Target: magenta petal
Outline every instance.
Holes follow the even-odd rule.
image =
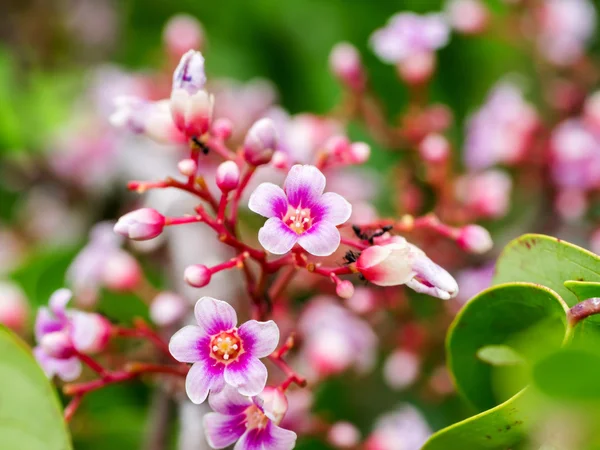
[[[257,428],[250,430],[242,436],[234,448],[234,450],[290,450],[294,448],[296,440],[296,433],[276,426],[269,422],[264,429]]]
[[[319,169],[311,165],[294,165],[290,170],[284,184],[284,188],[289,204],[295,207],[309,207],[315,204],[321,196],[324,190],[326,182],[325,177]]]
[[[82,371],[82,367],[80,361],[75,357],[67,359],[57,359],[49,356],[39,347],[35,347],[33,351],[34,356],[48,378],[53,378],[55,375],[64,381],[68,382],[73,381],[79,377]]]
[[[37,312],[34,330],[36,339],[39,342],[44,335],[53,332],[61,330],[64,326],[63,322],[55,318],[54,316],[47,307],[40,307]]]
[[[49,300],[49,305],[50,309],[54,315],[60,318],[65,316],[66,306],[72,297],[72,293],[69,289],[61,288],[54,292],[51,296]]]
[[[281,221],[281,219],[273,217],[267,220],[261,229],[259,230],[258,237],[260,244],[268,251],[273,254],[281,255],[290,251],[298,240],[298,235],[294,232]]]
[[[268,374],[265,365],[257,358],[245,352],[238,360],[233,362],[225,367],[224,378],[226,383],[235,388],[240,394],[248,396],[254,396],[259,394],[264,388],[266,384]]]
[[[217,392],[223,389],[223,364],[211,365],[208,359],[194,363],[188,373],[186,379],[186,392],[191,401],[196,404],[200,404],[204,402],[208,395],[209,391]]]
[[[329,192],[322,195],[321,199],[318,202],[318,207],[322,212],[321,220],[324,220],[334,225],[340,225],[344,223],[349,219],[352,212],[352,206],[345,198],[338,194],[331,192]]]
[[[266,357],[275,350],[279,342],[280,335],[278,327],[274,321],[270,320],[266,322],[259,322],[255,320],[250,320],[239,327],[238,333],[243,343],[245,349],[255,357],[260,358]]]
[[[272,183],[261,183],[255,190],[250,197],[248,206],[250,210],[267,218],[274,217],[281,217],[286,214],[288,205],[287,197],[282,189],[278,186]]]
[[[243,435],[246,430],[246,414],[241,414],[232,416],[215,413],[208,413],[203,417],[203,422],[206,438],[210,446],[214,449],[222,449],[234,443]]]
[[[308,252],[316,256],[328,256],[335,252],[339,246],[341,240],[339,231],[334,225],[326,221],[320,221],[312,226],[309,230],[299,236],[298,244]]]
[[[195,304],[194,314],[199,325],[208,335],[215,335],[222,331],[232,330],[237,324],[237,316],[233,307],[226,302],[209,297],[203,297]]]
[[[227,385],[219,392],[210,393],[209,402],[210,407],[216,412],[228,415],[236,415],[242,413],[247,408],[253,404],[252,400],[248,397],[242,395],[232,386]]]
[[[169,344],[169,350],[175,359],[181,362],[192,363],[199,361],[209,353],[210,338],[203,329],[197,326],[188,325],[176,332],[171,338]]]

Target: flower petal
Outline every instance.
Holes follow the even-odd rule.
[[[214,449],[222,449],[234,443],[243,435],[246,430],[246,416],[244,413],[232,416],[216,413],[209,413],[204,416],[203,421],[205,435],[209,445]]]
[[[227,385],[219,392],[210,393],[209,402],[210,407],[216,412],[227,415],[237,415],[244,411],[245,409],[253,404],[250,398],[242,395],[232,386]]]
[[[348,220],[352,213],[352,205],[343,197],[337,193],[330,192],[323,194],[318,202],[317,211],[315,212],[321,212],[321,219],[333,224],[334,225],[338,225],[342,224]]]
[[[233,450],[290,450],[294,448],[296,440],[296,433],[274,425],[269,421],[265,429],[257,428],[250,430],[242,436],[235,446]]]
[[[176,332],[171,338],[169,344],[169,350],[175,359],[181,362],[192,363],[200,361],[203,357],[209,353],[210,338],[203,329],[197,326],[188,325]],[[203,348],[207,349],[203,353]]]
[[[195,305],[194,313],[199,326],[209,335],[215,335],[222,331],[230,330],[236,326],[237,322],[237,316],[235,310],[229,303],[209,297],[202,297]]]
[[[188,373],[186,379],[186,392],[191,401],[196,404],[200,404],[205,401],[210,391],[218,392],[224,387],[223,378],[223,370],[224,366],[221,364],[211,364],[207,358],[193,364]]]
[[[274,217],[267,220],[261,229],[259,230],[258,237],[260,243],[265,249],[271,253],[280,255],[289,252],[298,240],[298,235],[283,223],[279,218]]]
[[[250,210],[265,217],[283,217],[287,211],[288,201],[284,191],[278,186],[272,183],[261,183],[255,190],[250,197],[248,206]]]
[[[226,366],[224,376],[225,382],[236,389],[240,394],[248,396],[254,396],[259,394],[264,388],[266,384],[268,374],[265,365],[257,358],[245,352],[238,360],[233,362]]]
[[[53,358],[46,354],[41,347],[35,347],[33,351],[34,356],[48,378],[53,378],[55,375],[64,381],[68,382],[73,381],[79,377],[82,371],[82,367],[80,361],[75,357],[64,359],[59,359]]]
[[[72,297],[72,293],[69,289],[61,288],[54,292],[51,296],[49,300],[49,305],[50,309],[55,316],[59,317],[65,317],[66,306]]]
[[[44,335],[53,332],[61,330],[64,326],[63,322],[55,318],[54,316],[47,307],[40,307],[37,312],[35,324],[34,328],[36,340],[39,342]]]
[[[326,221],[321,221],[316,223],[298,238],[298,244],[308,252],[316,256],[328,256],[335,252],[339,246],[341,241],[340,234],[336,227],[332,224]]]
[[[301,207],[305,208],[313,205],[320,199],[325,187],[326,179],[322,172],[317,167],[310,165],[294,165],[290,170],[285,181],[284,188],[289,204],[296,208]]]
[[[265,357],[272,353],[276,348],[278,344],[280,336],[279,329],[275,322],[271,320],[264,322],[259,322],[255,320],[250,320],[239,327],[238,333],[247,352],[251,353],[254,357],[261,358]]]

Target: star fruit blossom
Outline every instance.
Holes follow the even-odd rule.
[[[314,256],[329,256],[338,248],[341,239],[337,226],[347,221],[352,211],[351,205],[342,197],[334,192],[323,193],[326,182],[325,177],[317,167],[309,165],[295,165],[290,170],[284,183],[283,189],[273,183],[261,183],[252,194],[249,201],[249,208],[254,212],[268,218],[258,235],[259,242],[265,249],[274,254],[284,254],[290,251],[296,243]]]
[[[296,433],[278,426],[282,418],[282,414],[278,414],[261,395],[251,398],[240,395],[236,390],[226,386],[220,393],[212,393],[209,398],[209,404],[214,411],[205,415],[203,419],[204,428],[209,445],[217,450],[227,447],[237,441],[234,450],[290,450],[294,448],[296,440]]]
[[[76,356],[77,353],[94,353],[102,350],[108,342],[111,327],[109,322],[98,314],[65,309],[72,296],[72,292],[65,288],[55,291],[49,301],[49,307],[41,307],[38,311],[35,324],[35,335],[38,346],[33,349],[34,356],[48,377],[58,376],[64,381],[71,381],[79,377],[82,369],[80,361]]]
[[[186,378],[186,392],[193,403],[199,404],[205,401],[209,392],[219,392],[227,385],[233,386],[242,395],[255,396],[264,389],[267,378],[267,369],[259,359],[267,356],[275,350],[279,340],[279,330],[274,321],[260,322],[251,319],[237,328],[237,316],[235,310],[226,302],[203,296],[195,305],[194,313],[198,325],[188,325],[172,335],[169,345],[170,352],[178,361],[193,364]]]

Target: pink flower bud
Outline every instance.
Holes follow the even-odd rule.
[[[102,279],[104,286],[110,290],[121,292],[130,292],[138,285],[142,277],[142,271],[137,260],[131,255],[125,251],[119,250],[110,255],[104,263],[102,275]]]
[[[330,54],[329,60],[330,68],[334,75],[348,88],[354,91],[360,91],[364,90],[366,83],[366,77],[363,68],[360,55],[357,49],[351,43],[343,42],[334,46]]]
[[[191,286],[199,288],[208,285],[211,279],[212,274],[210,270],[207,266],[199,264],[195,264],[187,267],[184,272],[184,280]]]
[[[367,162],[370,156],[371,151],[370,147],[367,143],[361,142],[354,142],[350,148],[350,152],[351,158],[354,164],[363,164]]]
[[[237,188],[239,184],[240,178],[240,171],[238,165],[233,161],[225,161],[218,166],[216,173],[216,183],[219,188],[223,193],[227,193]]]
[[[150,317],[154,323],[162,327],[165,327],[173,325],[182,320],[188,309],[188,304],[182,297],[172,292],[161,292],[155,297],[150,306]]]
[[[329,430],[327,437],[328,442],[334,447],[343,449],[355,447],[360,441],[361,436],[359,431],[352,423],[340,421],[333,424]]]
[[[571,189],[564,189],[558,192],[554,203],[555,209],[562,218],[567,221],[574,221],[583,217],[587,212],[589,205],[585,191],[575,188]]]
[[[179,162],[177,166],[180,173],[185,176],[193,176],[196,174],[197,170],[197,163],[192,159],[184,159],[180,161]]]
[[[195,17],[185,14],[178,14],[169,19],[163,31],[163,39],[167,48],[168,52],[177,57],[180,57],[191,49],[198,48],[202,48],[204,43],[204,32],[201,24]]]
[[[488,24],[489,18],[489,14],[484,4],[478,0],[451,0],[447,6],[447,14],[450,23],[456,30],[465,34],[478,34],[484,31]]]
[[[492,169],[473,175],[461,178],[457,184],[457,192],[458,196],[471,211],[475,213],[480,217],[489,218],[498,218],[506,215],[510,206],[510,196],[512,188],[512,180],[506,173],[499,170]]]
[[[383,370],[384,378],[388,385],[395,389],[401,390],[411,385],[417,378],[420,372],[420,360],[414,353],[403,350],[397,350],[390,355],[385,362]]]
[[[212,95],[203,90],[191,94],[183,88],[173,89],[170,100],[170,107],[173,121],[178,129],[188,138],[200,137],[205,134],[209,130],[212,119],[214,104],[214,99]]]
[[[330,156],[334,157],[338,159],[346,159],[350,153],[351,149],[351,143],[349,139],[345,136],[341,135],[334,135],[327,140],[324,145],[324,151]]]
[[[268,118],[263,118],[254,123],[247,133],[244,143],[243,151],[244,159],[251,165],[256,166],[269,163],[271,160],[277,146],[277,132],[274,124],[272,120]]]
[[[354,286],[351,282],[347,280],[344,280],[339,282],[336,286],[336,293],[340,298],[345,299],[349,299],[353,296],[354,292]]]
[[[122,216],[114,226],[114,230],[116,233],[134,240],[146,240],[151,239],[161,234],[165,225],[165,217],[154,209],[148,208],[143,208],[131,212]]]
[[[212,125],[211,130],[212,135],[221,139],[224,141],[228,140],[231,136],[233,131],[233,124],[231,120],[227,118],[219,118],[214,121]]]
[[[271,162],[272,166],[278,169],[285,170],[289,169],[290,165],[289,159],[288,155],[284,152],[280,151],[276,151],[273,155]]]
[[[21,331],[26,324],[28,315],[28,302],[24,292],[19,286],[11,282],[0,282],[0,324],[1,324],[15,331]]]
[[[201,53],[193,50],[189,50],[182,57],[179,64],[174,72],[173,77],[172,89],[177,90],[181,89],[191,95],[195,94],[203,89],[206,82],[206,77],[204,69],[205,60]]]
[[[377,303],[375,298],[375,294],[373,290],[368,288],[362,287],[356,288],[352,297],[346,299],[345,304],[348,308],[358,314],[365,314],[373,311]]]
[[[104,350],[108,343],[112,333],[112,327],[109,321],[99,314],[93,313],[88,313],[76,311],[72,316],[72,332],[71,339],[76,350],[81,353],[88,354],[98,353]]]
[[[476,254],[483,254],[490,250],[493,246],[493,241],[488,231],[484,228],[478,225],[467,225],[460,230],[460,234],[457,240],[457,242],[465,251]]]
[[[45,334],[41,339],[39,343],[45,353],[52,357],[59,359],[64,359],[69,358],[74,355],[75,350],[70,336],[67,330],[62,330]]]
[[[420,52],[410,56],[398,63],[397,68],[400,76],[408,85],[418,85],[429,81],[435,70],[436,64],[436,59],[434,54],[430,52]]]
[[[433,133],[426,136],[419,145],[419,152],[424,161],[429,163],[438,164],[445,162],[448,158],[450,153],[450,145],[448,141],[443,135]]]
[[[288,402],[285,394],[281,389],[270,387],[266,387],[258,397],[263,401],[263,407],[265,415],[276,425],[280,423],[284,417],[288,409]]]

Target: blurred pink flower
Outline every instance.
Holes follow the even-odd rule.
[[[17,332],[23,331],[28,319],[29,309],[29,304],[26,295],[20,286],[10,281],[0,281],[0,324],[1,324]]]
[[[465,303],[478,294],[492,285],[492,280],[494,273],[495,264],[492,262],[479,267],[464,269],[457,274],[458,285],[460,290],[457,299],[460,303]]]
[[[427,440],[431,434],[431,430],[429,426],[418,410],[409,404],[403,404],[396,411],[386,414],[377,420],[374,429],[366,442],[365,450],[419,450]]]
[[[512,178],[506,173],[499,170],[488,170],[484,172],[464,176],[458,181],[457,188],[457,192],[458,196],[469,210],[476,214],[480,218],[499,218],[505,216],[509,209],[510,205],[510,198],[512,187]]]

